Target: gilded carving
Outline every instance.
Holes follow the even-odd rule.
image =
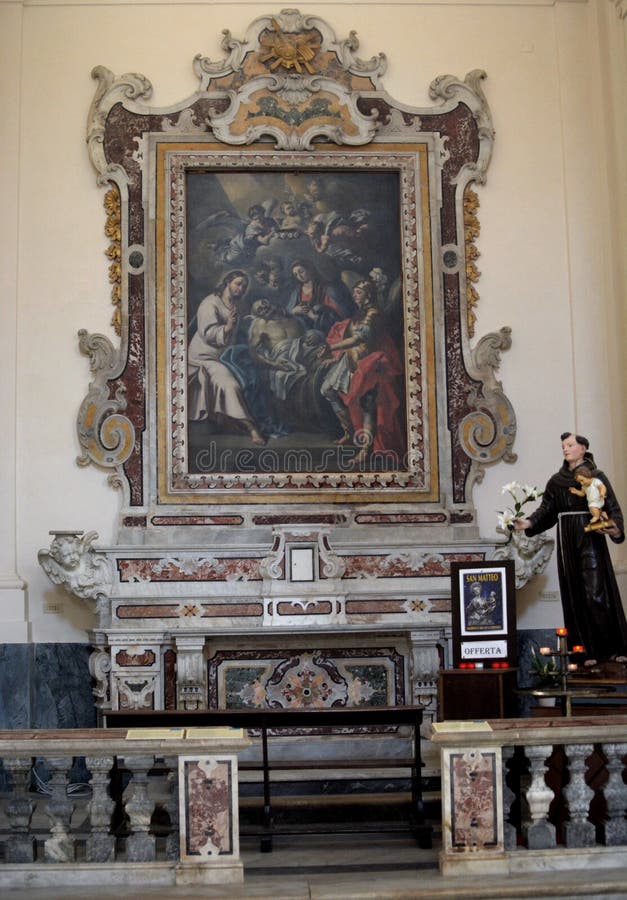
[[[121,336],[121,284],[122,278],[121,255],[121,211],[120,194],[118,188],[114,186],[106,192],[104,199],[104,206],[106,214],[105,234],[110,241],[109,246],[106,251],[106,255],[111,261],[109,268],[109,280],[112,285],[111,301],[115,308],[111,323],[117,335]]]
[[[262,35],[260,42],[263,51],[260,57],[261,63],[267,63],[272,71],[281,66],[287,69],[294,69],[300,74],[304,69],[310,74],[314,74],[315,69],[312,63],[321,43],[320,36],[315,33],[290,35],[283,30],[274,16],[270,21],[275,33]]]
[[[476,260],[480,254],[474,242],[480,233],[480,225],[477,214],[479,206],[479,199],[475,191],[468,185],[464,193],[464,229],[466,260],[466,308],[468,333],[469,337],[473,337],[475,332],[476,315],[475,310],[479,300],[479,295],[474,285],[479,281],[480,273],[476,265]]]

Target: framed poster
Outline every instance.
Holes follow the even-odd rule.
[[[488,562],[451,562],[453,664],[457,668],[462,664],[472,664],[479,668],[492,665],[497,667],[514,666],[516,662],[516,635],[515,574],[513,561],[507,560],[492,564]]]

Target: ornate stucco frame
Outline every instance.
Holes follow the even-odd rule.
[[[222,61],[199,56],[193,61],[200,88],[188,99],[163,110],[146,106],[152,88],[143,75],[129,74],[118,78],[101,66],[93,71],[99,84],[88,121],[88,146],[101,183],[112,185],[105,198],[116,327],[121,337],[118,349],[105,336],[81,333],[81,350],[90,356],[94,378],[77,420],[82,462],[108,468],[124,495],[122,527],[186,524],[218,516],[223,524],[242,524],[254,509],[277,503],[356,506],[420,504],[426,516],[447,523],[474,523],[471,489],[486,464],[511,459],[516,417],[495,376],[502,350],[510,345],[509,329],[485,336],[473,348],[476,294],[477,196],[471,186],[484,181],[494,139],[490,113],[481,85],[485,74],[473,71],[464,80],[442,75],[431,84],[432,109],[419,109],[397,104],[379,86],[387,64],[383,54],[366,61],[357,58],[357,37],[338,40],[326,21],[291,10],[255,19],[242,42],[224,31]],[[180,398],[185,396],[185,339],[179,325],[185,249],[177,246],[178,234],[164,227],[176,216],[176,178],[169,175],[206,154],[244,172],[249,167],[343,167],[366,170],[374,163],[415,170],[418,190],[403,192],[403,295],[405,306],[405,375],[408,465],[405,471],[245,475],[226,471],[211,479],[187,471],[184,451],[184,424]]]

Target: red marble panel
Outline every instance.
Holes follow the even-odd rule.
[[[202,618],[221,617],[259,617],[263,615],[263,604],[259,603],[225,603],[217,604],[202,604],[203,611]]]
[[[392,577],[396,578],[405,577],[429,577],[440,576],[445,577],[450,575],[450,562],[455,561],[482,561],[486,555],[482,552],[435,554],[431,557],[423,558],[418,561],[412,560],[412,553],[391,554],[376,554],[348,555],[342,557],[345,567],[343,579],[356,578],[367,576],[377,578]]]
[[[170,604],[153,604],[144,606],[142,605],[132,605],[121,605],[116,608],[116,617],[120,619],[139,619],[162,618],[177,618],[179,606]]]
[[[138,581],[161,582],[187,582],[224,581],[234,578],[249,581],[261,580],[260,568],[260,560],[256,558],[232,558],[198,559],[181,557],[181,559],[119,558],[117,562],[121,583],[130,583]]]
[[[182,525],[186,526],[190,525],[195,526],[220,525],[237,526],[243,524],[244,520],[242,516],[236,515],[191,516],[173,515],[167,516],[154,516],[150,519],[152,524],[158,526],[175,526]]]
[[[481,752],[477,750],[464,753],[452,753],[450,757],[450,773],[452,800],[451,823],[452,846],[456,848],[483,848],[496,846],[498,839],[496,788],[496,755],[494,751]]]
[[[125,650],[120,650],[116,655],[116,662],[118,666],[135,667],[144,667],[153,665],[156,659],[155,653],[151,650],[146,650],[140,654],[132,654]]]
[[[365,600],[347,600],[346,605],[346,614],[368,614],[370,615],[406,613],[405,605],[407,601],[404,599],[367,599]]]
[[[183,771],[182,787],[184,791],[185,805],[184,823],[185,827],[185,855],[193,857],[227,856],[234,854],[234,841],[232,815],[232,793],[233,787],[232,760],[209,757],[197,760],[182,757]]]
[[[410,514],[402,513],[395,514],[373,513],[367,514],[360,514],[355,517],[356,524],[373,524],[394,525],[403,524],[446,523],[447,519],[446,514],[442,513],[414,513]]]

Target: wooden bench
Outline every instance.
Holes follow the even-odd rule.
[[[324,709],[257,709],[134,711],[111,711],[106,713],[105,727],[126,728],[146,728],[231,726],[261,732],[262,763],[245,763],[240,768],[261,770],[263,775],[263,830],[260,849],[264,852],[272,851],[273,823],[271,801],[271,771],[284,770],[304,770],[318,768],[348,769],[353,768],[406,768],[410,769],[411,795],[409,826],[421,848],[430,848],[432,844],[432,828],[425,821],[422,791],[420,730],[423,708],[419,706],[397,706],[393,707],[348,707]],[[315,729],[341,730],[372,727],[408,725],[413,729],[413,759],[365,760],[361,759],[321,761],[309,760],[271,763],[268,751],[268,737],[274,733],[304,729],[312,731],[312,738],[317,737]]]

